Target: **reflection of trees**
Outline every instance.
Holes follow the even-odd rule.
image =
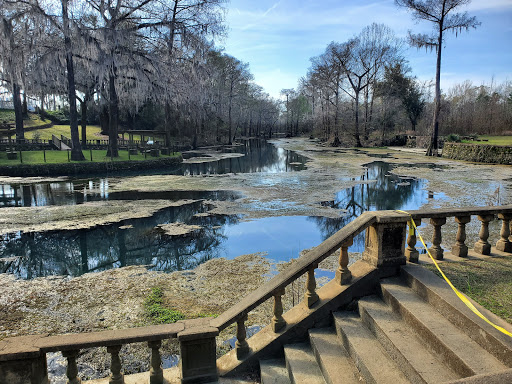
[[[322,202],[322,205],[331,207],[337,209],[342,209],[347,211],[345,216],[339,219],[334,219],[322,217],[312,217],[309,219],[315,221],[318,226],[324,240],[332,235],[365,211],[372,210],[391,210],[402,209],[421,188],[421,182],[418,180],[407,179],[408,185],[400,185],[400,178],[389,173],[393,167],[393,164],[377,161],[366,165],[367,168],[364,174],[360,179],[363,183],[344,190],[338,193],[335,200],[326,202]],[[362,251],[364,248],[364,232],[354,238],[354,245],[350,250],[357,251]]]
[[[129,265],[150,265],[157,270],[169,271],[193,268],[203,262],[217,256],[217,248],[226,239],[222,226],[238,222],[238,217],[215,215],[195,218],[195,214],[207,211],[208,207],[200,202],[171,208],[160,211],[150,218],[127,220],[116,225],[102,226],[88,230],[65,231],[38,233],[21,233],[4,235],[1,239],[0,251],[3,257],[23,256],[8,265],[7,271],[20,277],[29,279],[34,277],[58,274],[75,275]],[[190,236],[181,237],[167,236],[163,232],[153,229],[159,224],[165,224],[175,222],[182,222],[204,226],[199,232]]]
[[[210,174],[237,173],[268,172],[284,172],[290,169],[289,164],[293,162],[305,164],[306,160],[303,156],[299,155],[295,152],[279,149],[263,140],[254,139],[252,140],[244,140],[241,146],[235,147],[237,152],[245,155],[242,157],[229,158],[213,162],[195,163],[183,165],[183,172],[187,175]],[[301,169],[300,166],[295,169]]]

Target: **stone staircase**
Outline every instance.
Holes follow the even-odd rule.
[[[283,359],[260,360],[261,382],[265,384],[298,383],[391,383],[455,383],[459,382],[490,383],[512,383],[512,338],[499,333],[464,306],[436,275],[418,266],[410,265],[402,268],[402,276],[382,280],[378,294],[361,298],[358,302],[357,311],[341,311],[332,313],[332,326],[325,328],[309,329],[307,342],[284,345]],[[497,317],[485,312],[491,320],[508,329],[512,328]]]

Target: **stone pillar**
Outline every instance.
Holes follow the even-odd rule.
[[[432,245],[429,249],[431,255],[434,259],[441,260],[443,259],[444,251],[441,246],[442,238],[441,226],[446,223],[446,218],[445,217],[441,218],[430,218],[430,222],[434,227],[434,231],[432,239]]]
[[[408,246],[405,250],[405,256],[409,262],[418,263],[419,259],[419,251],[415,248],[417,240],[416,229],[409,220],[409,232],[407,240],[407,244]],[[414,223],[417,227],[421,225],[421,219],[414,219]]]
[[[199,319],[195,320],[189,320],[185,322],[185,329],[178,334],[178,340],[180,344],[180,361],[179,366],[181,377],[182,384],[191,383],[202,383],[217,382],[218,376],[216,362],[216,337],[219,333],[218,329],[209,325],[209,319]]]
[[[512,244],[509,240],[510,232],[510,221],[512,217],[512,214],[506,213],[498,213],[498,218],[502,220],[502,227],[500,233],[501,237],[498,241],[496,245],[496,249],[500,251],[505,252],[512,253]]]
[[[0,383],[4,384],[24,384],[28,383],[33,384],[49,384],[47,369],[46,353],[45,355],[44,353],[36,357],[32,357],[15,360],[0,361]]]
[[[352,278],[351,272],[348,267],[349,259],[348,253],[348,249],[353,243],[353,237],[345,241],[342,245],[340,251],[339,262],[339,266],[336,272],[334,280],[340,285],[349,284]]]
[[[470,222],[471,216],[455,216],[455,220],[458,224],[458,231],[456,237],[456,242],[452,248],[452,255],[460,257],[467,257],[468,253],[468,248],[465,244],[466,237],[466,233],[465,228],[466,224]]]
[[[400,266],[406,264],[405,249],[405,241],[407,225],[410,216],[403,214],[392,214],[384,211],[381,213],[376,211],[377,221],[366,230],[365,247],[363,254],[363,260],[379,269],[381,278],[398,274]]]
[[[489,222],[493,220],[494,215],[478,215],[478,220],[482,222],[481,227],[479,234],[479,239],[474,245],[474,251],[480,254],[485,255],[490,255],[491,247],[490,243],[488,242],[489,232],[488,225],[489,227]]]

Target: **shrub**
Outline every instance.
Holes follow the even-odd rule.
[[[446,136],[445,135],[444,141],[447,142],[461,142],[461,139],[459,135],[453,133]]]

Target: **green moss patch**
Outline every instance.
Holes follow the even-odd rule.
[[[144,308],[146,315],[152,323],[158,324],[173,323],[185,319],[185,315],[181,312],[177,310],[171,308],[167,308],[163,306],[163,290],[159,287],[154,287],[149,295],[146,299],[144,303]]]

